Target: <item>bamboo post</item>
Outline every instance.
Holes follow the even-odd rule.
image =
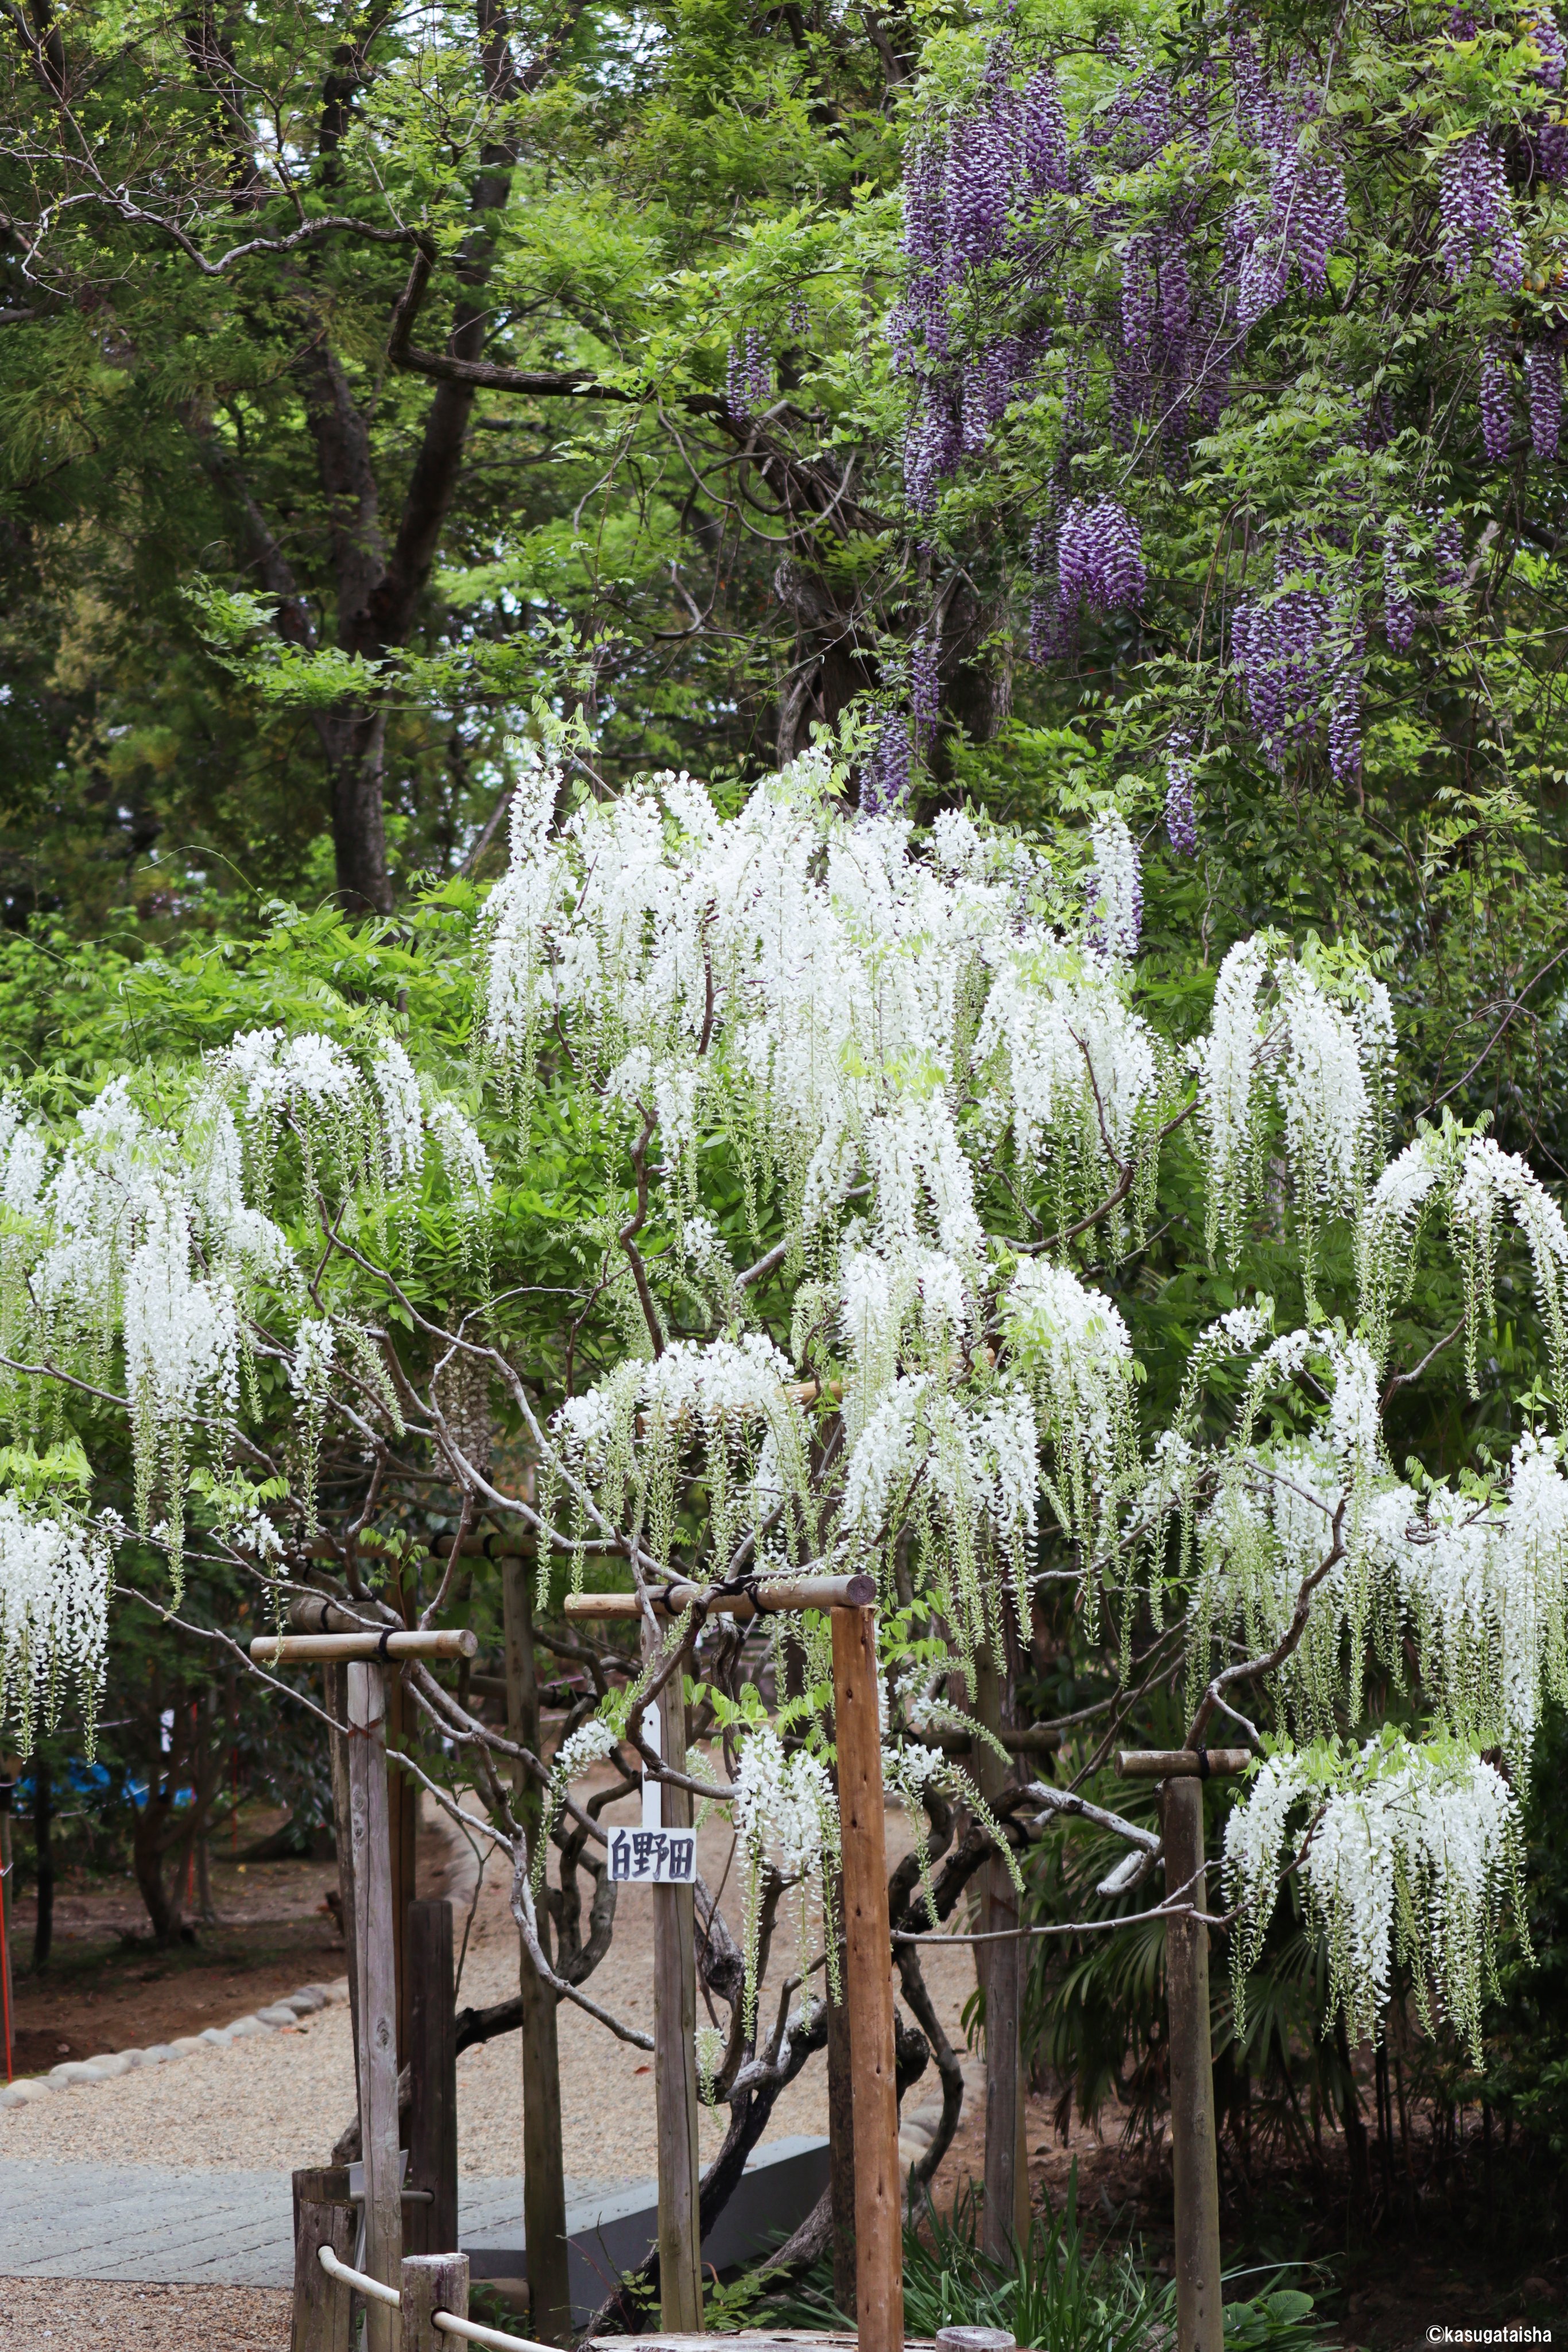
[[[521,2043],[524,2140],[524,2232],[528,2271],[531,2333],[542,2342],[565,2345],[571,2340],[571,2314],[566,2217],[557,1996],[539,1978],[519,1937],[519,1990],[523,2010]],[[531,1560],[511,1554],[502,1559],[507,1721],[512,1738],[537,1755],[540,1750],[540,1724],[532,1622]],[[542,1832],[542,1804],[538,1790],[519,1762],[513,1769],[514,1811],[528,1837],[530,1853]],[[549,1937],[548,1914],[540,1905],[540,1935]]]
[[[469,2289],[469,2258],[462,2253],[444,2252],[403,2257],[401,2268],[401,2352],[451,2352],[457,2339],[434,2327],[434,2315],[439,2311],[463,2320],[467,2317]]]
[[[402,2255],[396,2020],[385,1736],[384,1669],[369,1656],[351,1657],[347,1671],[356,1930],[361,1978],[361,2026],[358,2088],[364,2172],[365,2273],[390,2286],[396,2284]],[[365,2352],[394,2352],[394,2324],[387,2306],[367,2302]]]
[[[864,1606],[834,1608],[831,1616],[833,1683],[843,1866],[847,2004],[850,2015],[855,2188],[856,2321],[860,2352],[902,2352],[904,2337],[903,2255],[892,1973],[874,1611]]]
[[[359,2220],[350,2199],[348,2168],[296,2170],[292,2175],[295,2261],[290,2352],[351,2352],[352,2310],[350,2291],[324,2270],[319,2258],[322,2246],[329,2247],[340,2262],[352,2263]]]
[[[702,2328],[702,2281],[697,2117],[698,2104],[695,2045],[696,2002],[694,1888],[688,1884],[653,1886],[655,2095],[658,2155],[658,2231],[662,2326],[672,2333],[695,2334]],[[686,1714],[682,1676],[675,1676],[659,1695],[661,1752],[673,1769],[686,1769]],[[689,1828],[693,1815],[689,1792],[660,1784],[661,1827]]]
[[[1165,1926],[1177,2295],[1177,2352],[1224,2352],[1217,2139],[1214,2105],[1207,1927],[1197,1918],[1171,1918]],[[1160,1780],[1166,1896],[1182,1890],[1195,1911],[1206,1910],[1203,1782],[1213,1775],[1240,1773],[1252,1759],[1249,1750],[1195,1748],[1169,1751],[1125,1751],[1116,1758],[1122,1778]]]
[[[451,2254],[458,2247],[456,2067],[452,1904],[444,1899],[415,1901],[409,1906],[406,1945],[410,1997],[409,2059],[412,2099],[409,2135],[409,2186],[430,2192],[431,2201],[409,2200],[402,2225],[407,2251],[419,2255]]]

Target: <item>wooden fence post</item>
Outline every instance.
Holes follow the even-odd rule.
[[[902,2352],[904,2338],[902,2206],[898,2153],[894,2012],[874,1608],[833,1607],[831,1621],[843,1872],[847,2001],[851,2031],[855,2188],[856,2317],[859,2352]]]
[[[404,2215],[404,2243],[409,2252],[421,2254],[454,2253],[458,2248],[456,2072],[453,1915],[449,1900],[417,1901],[409,1906],[406,1944],[409,1981],[411,2094],[409,2187],[431,2192],[431,2203],[410,2200]]]
[[[1214,2108],[1207,1927],[1193,1918],[1174,1918],[1166,1923],[1166,1940],[1177,2298],[1177,2352],[1224,2352],[1216,2127]],[[1188,1899],[1198,1911],[1205,1908],[1203,1780],[1196,1776],[1168,1779],[1162,1790],[1166,1895],[1191,1885]]]
[[[352,1802],[349,1761],[350,1736],[334,1728],[329,1733],[333,1802],[334,1837],[337,1858],[340,1919],[345,1948],[345,1972],[349,1984],[351,2037],[357,2078],[360,2045],[360,1996],[353,1854]],[[326,1708],[336,1723],[347,1720],[347,1670],[343,1663],[332,1661],[323,1666]]]
[[[464,2319],[468,2315],[469,2260],[466,2255],[448,2252],[404,2257],[401,2268],[401,2352],[453,2352],[459,2340],[435,2329],[433,2316],[438,2310]]]
[[[658,2164],[658,2228],[662,2326],[672,2333],[695,2334],[702,2329],[702,2284],[696,2082],[695,2042],[696,2004],[694,1892],[691,1884],[653,1886],[655,2094]],[[683,1678],[677,1675],[659,1695],[662,1756],[674,1769],[686,1769],[686,1716]],[[663,1828],[689,1828],[692,1816],[690,1793],[660,1784]]]
[[[358,2229],[358,2212],[350,2199],[348,2168],[296,2170],[292,2175],[295,2259],[290,2352],[351,2352],[352,2307],[350,2289],[323,2271],[318,2255],[325,2245],[344,2263],[352,2264]]]
[[[385,1670],[374,1657],[353,1657],[347,1665],[356,1933],[361,1980],[359,2098],[364,2173],[367,2275],[396,2286],[402,2254],[395,1982],[385,1740]],[[389,2306],[366,2301],[366,2352],[394,2352],[395,2323]]]
[[[557,1996],[539,1978],[519,1937],[519,1990],[523,2011],[521,2042],[524,2139],[523,2203],[532,2336],[546,2343],[568,2345],[572,2334],[565,2200]],[[538,1755],[540,1722],[532,1622],[531,1559],[511,1555],[501,1559],[508,1729],[514,1740]],[[537,1785],[520,1764],[514,1770],[514,1812],[528,1833],[530,1850],[542,1832],[542,1798]],[[548,1914],[539,1905],[540,1934],[549,1939]]]

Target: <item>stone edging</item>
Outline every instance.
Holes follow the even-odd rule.
[[[94,2056],[83,2061],[63,2061],[46,2074],[26,2078],[0,2090],[0,2109],[32,2104],[74,2086],[113,2080],[140,2068],[158,2066],[210,2049],[223,2049],[235,2041],[260,2036],[294,2025],[300,2018],[348,2001],[348,1984],[346,1977],[328,1986],[310,1985],[256,2012],[242,2016],[225,2028],[207,2028],[200,2035],[180,2037],[172,2042]]]

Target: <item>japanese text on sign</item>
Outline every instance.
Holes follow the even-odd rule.
[[[651,1885],[690,1884],[694,1880],[695,1833],[693,1830],[644,1830],[614,1828],[610,1836],[610,1874],[612,1881]]]

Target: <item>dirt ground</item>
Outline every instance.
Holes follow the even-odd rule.
[[[169,2352],[172,2346],[200,2347],[200,2352],[283,2352],[289,2340],[289,2297],[259,2289],[0,2278],[0,2352],[35,2352],[46,2343],[62,2352]]]
[[[213,1854],[211,1874],[217,1927],[196,1926],[196,1940],[158,1950],[152,1941],[143,1907],[130,1876],[92,1880],[78,1873],[63,1874],[56,1893],[53,1949],[45,1974],[35,1979],[29,1968],[37,1901],[30,1893],[16,1903],[11,1939],[14,1974],[13,2066],[16,2074],[46,2071],[57,2062],[169,2041],[224,2022],[314,1981],[329,1981],[344,1972],[343,1941],[324,1898],[338,1888],[335,1863],[240,1861],[232,1845]],[[256,1806],[243,1814],[237,1847],[258,1842],[281,1824],[281,1813]]]

